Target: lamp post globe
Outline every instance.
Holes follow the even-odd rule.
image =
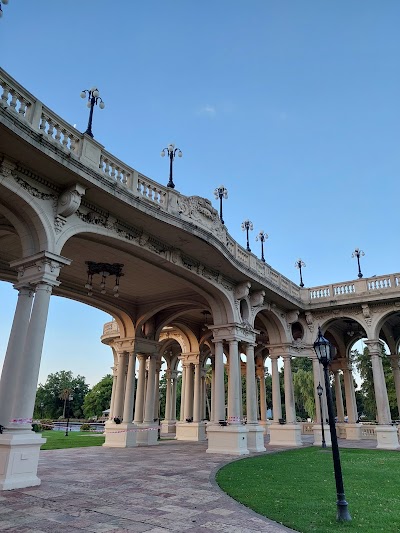
[[[251,252],[251,250],[249,246],[249,231],[252,231],[253,229],[253,224],[250,220],[246,219],[247,220],[243,221],[241,225],[242,231],[246,231],[246,235],[247,243],[246,250],[249,252]]]
[[[262,229],[256,237],[256,241],[260,241],[261,243],[261,261],[264,262],[265,262],[264,251],[264,243],[268,238],[268,234],[265,233]]]
[[[352,258],[356,257],[357,258],[358,268],[358,278],[360,278],[360,280],[363,276],[360,266],[360,257],[365,255],[364,251],[360,250],[359,248],[355,248],[354,252],[352,254]]]
[[[80,94],[80,96],[83,100],[87,95],[88,99],[87,106],[90,110],[87,128],[84,134],[86,134],[93,138],[94,138],[92,131],[93,110],[95,105],[99,105],[99,109],[104,109],[105,105],[103,101],[100,97],[98,89],[95,86],[90,89],[84,89]]]
[[[228,190],[222,185],[221,185],[214,190],[214,194],[215,198],[220,200],[220,219],[222,224],[224,224],[223,216],[222,211],[222,203],[223,199],[227,199],[228,197]]]
[[[345,496],[340,458],[335,423],[333,407],[333,402],[329,378],[328,368],[335,352],[334,348],[329,341],[322,335],[321,328],[319,327],[317,339],[314,343],[314,349],[319,362],[323,365],[326,397],[327,401],[329,423],[332,446],[332,453],[337,496],[337,513],[336,517],[338,521],[351,521],[351,517],[348,509],[348,505]]]
[[[299,258],[295,263],[295,266],[298,270],[299,268],[300,278],[300,282],[299,286],[303,289],[304,285],[302,277],[302,267],[303,269],[306,265],[303,260]]]

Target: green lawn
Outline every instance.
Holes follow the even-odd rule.
[[[48,440],[41,448],[41,450],[47,450],[67,448],[72,448],[96,446],[101,446],[104,442],[105,438],[102,434],[85,432],[69,432],[68,436],[65,436],[65,431],[57,431],[52,430],[48,431],[43,431],[42,436]]]
[[[400,529],[400,453],[396,452],[376,450],[341,449],[340,453],[346,498],[348,502],[352,521],[343,523],[336,522],[336,491],[331,450],[322,450],[316,447],[311,447],[239,460],[225,466],[217,473],[216,479],[220,487],[232,497],[259,513],[271,519],[303,533],[328,533],[346,530],[365,533],[398,533]]]

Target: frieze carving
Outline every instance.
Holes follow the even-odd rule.
[[[0,164],[0,174],[1,174],[6,177],[15,176],[15,171],[16,165],[10,162],[3,159]]]
[[[305,314],[305,320],[310,332],[313,332],[314,328],[314,322],[312,313],[307,311]]]
[[[54,227],[55,231],[57,234],[61,232],[62,230],[62,229],[66,223],[66,218],[63,217],[59,215],[58,214],[55,218],[54,223]]]
[[[180,196],[177,200],[177,202],[179,213],[195,221],[208,229],[212,230],[217,236],[217,237],[221,239],[224,233],[222,224],[219,217],[218,211],[212,207],[210,200],[197,196],[184,197]]]
[[[41,200],[56,200],[56,195],[48,193],[45,193],[34,187],[24,180],[18,176],[14,174],[14,178],[17,183],[32,196]]]

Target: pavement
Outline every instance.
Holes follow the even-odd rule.
[[[264,532],[271,533],[292,532],[289,528],[260,516],[229,497],[219,489],[215,481],[215,474],[221,466],[238,458],[235,456],[206,454],[207,443],[180,442],[173,440],[164,440],[157,446],[122,449],[99,447],[41,451],[38,474],[43,483],[38,487],[0,492],[0,531],[68,533],[87,531],[92,532],[140,532],[155,533],[178,532],[202,533],[213,532],[238,533]],[[371,448],[377,446],[375,441],[362,441],[362,447]],[[285,449],[267,445],[267,454]],[[347,447],[356,446],[341,440],[340,445]],[[305,437],[305,445],[311,444],[312,439]]]

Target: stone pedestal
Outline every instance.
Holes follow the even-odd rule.
[[[264,429],[264,433],[265,435],[269,435],[269,428],[271,424],[271,421],[269,420],[261,421],[260,419],[258,423]]]
[[[138,445],[156,445],[159,443],[158,438],[158,423],[148,424],[143,423],[136,425],[137,429],[136,434],[136,441]]]
[[[381,449],[396,450],[400,449],[398,436],[397,432],[397,428],[395,426],[387,425],[377,425],[375,429],[376,433],[377,441],[377,449]]]
[[[266,451],[264,444],[264,436],[265,426],[259,425],[255,425],[247,424],[248,433],[247,438],[247,447],[250,452],[261,452]]]
[[[297,424],[271,424],[269,429],[270,433],[270,440],[269,444],[275,446],[302,446],[301,431],[301,426]]]
[[[313,426],[313,430],[314,440],[313,445],[316,446],[322,446],[322,431],[321,426],[322,425],[318,424]],[[329,448],[331,445],[331,438],[330,429],[329,425],[324,425],[324,435],[326,444]]]
[[[207,453],[214,453],[236,455],[246,455],[250,453],[247,446],[247,440],[248,430],[246,426],[240,425],[228,425],[226,426],[212,425],[207,426],[208,446]]]
[[[184,441],[206,441],[206,426],[204,422],[190,422],[192,423],[184,422],[177,422],[176,427],[176,439]]]
[[[176,420],[162,420],[161,423],[161,434],[163,434],[176,433]]]
[[[137,445],[135,425],[131,423],[114,424],[116,423],[111,421],[105,424],[105,441],[103,445],[105,447],[110,447],[125,448],[136,447]]]
[[[37,476],[40,447],[47,441],[39,435],[31,431],[7,431],[0,435],[0,490],[7,490],[30,487],[40,485],[41,481]]]
[[[355,441],[361,440],[362,432],[362,425],[358,423],[354,424],[347,423],[343,425],[346,433],[346,440],[357,440]]]

